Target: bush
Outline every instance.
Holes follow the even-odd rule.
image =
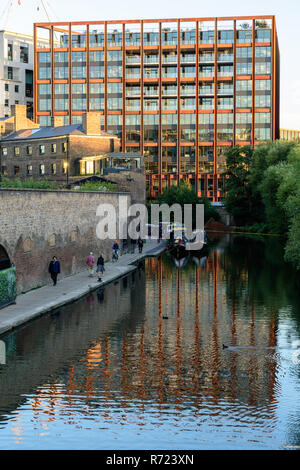
[[[112,183],[108,182],[103,182],[99,181],[93,182],[95,181],[89,181],[77,187],[73,187],[72,190],[83,191],[89,191],[110,192],[114,192],[116,189],[116,185]]]
[[[10,189],[20,188],[21,189],[59,189],[59,185],[57,183],[48,181],[47,179],[36,180],[32,178],[28,178],[24,180],[20,180],[19,178],[15,179],[12,180],[6,177],[2,177],[0,184],[0,187]]]

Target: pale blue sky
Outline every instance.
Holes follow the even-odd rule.
[[[164,0],[116,0],[108,1],[86,0],[44,0],[45,5],[50,4],[49,12],[51,21],[108,20],[154,18],[202,17],[227,16],[276,15],[281,57],[281,103],[280,126],[300,130],[300,0],[294,0],[210,0],[206,1],[194,0],[174,0],[170,1]],[[20,0],[22,5],[18,5],[18,0],[9,0],[14,3],[13,10],[8,22],[9,29],[21,32],[32,33],[32,24],[36,21],[48,21],[43,9],[41,0]],[[3,26],[3,10],[8,0],[0,0],[0,27]],[[40,12],[37,11],[37,5],[40,5]]]

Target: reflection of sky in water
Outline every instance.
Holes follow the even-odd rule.
[[[193,263],[192,259],[179,271],[166,255],[162,261],[147,259],[144,268],[125,279],[35,322],[4,338],[7,352],[7,364],[0,367],[0,448],[5,449],[47,448],[110,449],[262,449],[294,448],[300,445],[299,365],[292,363],[293,345],[300,337],[299,305],[294,284],[294,273],[281,260],[276,247],[276,259],[272,255],[275,246],[248,242],[245,246],[238,241],[228,245],[221,240],[218,249],[212,249],[206,263]],[[222,343],[233,347],[222,351]]]

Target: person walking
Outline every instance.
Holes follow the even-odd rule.
[[[51,278],[53,282],[53,286],[56,286],[57,282],[57,277],[60,272],[61,272],[60,263],[57,259],[56,255],[55,257],[54,255],[53,258],[49,265],[48,271],[49,271]]]
[[[119,256],[119,250],[120,248],[118,243],[116,239],[112,247],[113,254],[112,257],[112,261],[117,261]]]
[[[140,236],[138,240],[138,245],[139,253],[142,253],[143,249],[143,246],[144,242],[141,238]]]
[[[105,270],[104,265],[104,258],[102,253],[101,253],[97,261],[97,268],[96,272],[98,273],[98,280],[100,283],[102,279],[101,279],[100,275],[103,275]]]
[[[136,241],[135,239],[131,239],[130,241],[131,249],[131,254],[134,254],[135,252]]]
[[[95,259],[93,255],[93,252],[90,252],[90,254],[86,259],[86,263],[88,267],[88,269],[89,277],[93,277],[94,269]]]

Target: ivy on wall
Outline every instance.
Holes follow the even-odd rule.
[[[0,271],[0,308],[15,302],[17,295],[16,269],[14,266],[13,267]]]

